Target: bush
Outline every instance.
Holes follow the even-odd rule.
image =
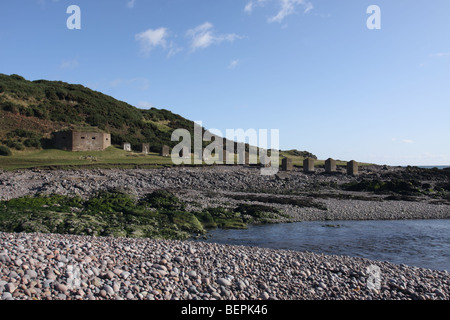
[[[12,103],[8,101],[3,103],[2,104],[2,109],[5,111],[10,112],[16,114],[20,113],[19,112],[19,107],[15,104]]]
[[[37,138],[31,138],[24,141],[25,148],[26,147],[31,148],[35,148],[40,149],[42,146],[40,140]]]
[[[17,129],[9,132],[8,131],[7,137],[10,138],[18,137],[21,138],[28,138],[32,139],[35,138],[39,138],[42,136],[35,132],[22,129]]]
[[[11,156],[12,154],[11,150],[8,147],[4,146],[0,146],[0,156]]]
[[[21,76],[16,74],[12,74],[11,76],[10,74],[10,78],[14,79],[15,80],[22,81],[26,81],[24,80],[26,79]]]

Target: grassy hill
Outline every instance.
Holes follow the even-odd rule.
[[[174,129],[183,128],[191,132],[193,138],[194,122],[184,118],[167,110],[152,108],[148,110],[140,109],[99,92],[92,90],[81,85],[71,84],[59,81],[49,81],[45,80],[29,81],[18,75],[10,75],[0,74],[0,156],[8,154],[10,156],[0,158],[0,168],[9,170],[45,166],[93,166],[98,167],[120,165],[125,166],[164,165],[171,164],[170,159],[157,156],[163,145],[174,146],[177,142],[171,142],[171,135]],[[51,141],[52,133],[59,130],[68,129],[87,130],[94,131],[102,130],[111,133],[112,146],[120,146],[122,142],[131,142],[133,150],[139,150],[141,143],[150,143],[151,154],[145,157],[137,153],[128,153],[113,147],[101,152],[69,152],[53,149]],[[318,158],[306,151],[291,150],[281,152],[281,156],[292,157],[295,165],[301,166],[305,157]],[[205,147],[209,142],[204,142]]]
[[[94,127],[111,133],[112,143],[118,145],[125,141],[130,142],[135,149],[139,149],[140,143],[151,142],[151,150],[158,153],[163,144],[171,146],[175,144],[170,140],[173,129],[184,128],[193,132],[193,122],[167,110],[161,110],[154,108],[147,110],[140,109],[101,93],[92,90],[81,85],[70,84],[58,81],[48,81],[44,80],[28,81],[18,75],[9,75],[0,74],[0,140],[8,147],[19,150],[29,147],[40,147],[38,141],[42,143],[42,139],[49,139],[53,131],[69,128]]]

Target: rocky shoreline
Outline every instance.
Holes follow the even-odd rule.
[[[0,252],[0,297],[4,300],[152,300],[343,300],[416,300],[448,300],[450,296],[450,279],[447,272],[436,271],[364,259],[341,256],[328,256],[306,252],[263,249],[254,247],[232,246],[198,242],[119,238],[95,238],[84,236],[71,236],[48,234],[14,234],[0,233],[2,248]]]
[[[268,197],[272,199],[270,205],[283,211],[287,216],[281,217],[275,222],[325,220],[382,220],[405,219],[450,219],[450,199],[435,199],[427,194],[420,194],[410,197],[388,198],[386,194],[379,194],[371,192],[359,192],[342,190],[338,186],[366,179],[382,179],[387,180],[396,178],[417,179],[421,185],[429,185],[431,189],[440,183],[450,183],[450,175],[444,175],[423,169],[417,172],[409,172],[406,168],[380,166],[362,167],[360,176],[354,177],[339,172],[335,174],[325,174],[322,169],[317,169],[315,174],[306,174],[298,169],[291,172],[284,172],[271,176],[261,176],[258,168],[238,166],[215,166],[194,168],[178,167],[155,169],[115,169],[73,170],[69,171],[55,170],[26,170],[14,172],[0,172],[0,201],[39,194],[46,195],[77,195],[85,198],[91,196],[98,190],[124,190],[138,197],[158,189],[170,190],[186,203],[189,210],[196,210],[208,207],[232,207],[241,203],[264,204],[259,201],[252,200],[250,196]],[[284,203],[286,199],[312,199],[323,206],[326,210],[315,207],[299,206]]]
[[[222,245],[200,242],[82,236],[28,233],[0,233],[0,298],[4,300],[17,299],[70,299],[209,300],[218,299],[261,300],[274,299],[285,300],[352,299],[421,299],[450,299],[449,273],[364,259],[341,256],[331,256],[302,252]],[[290,173],[282,172],[273,176],[260,176],[258,168],[233,166],[191,168],[80,170],[25,170],[13,172],[0,172],[0,201],[35,195],[77,195],[86,199],[99,190],[122,190],[140,196],[159,189],[170,190],[185,202],[188,211],[209,207],[231,208],[243,203],[269,205],[284,212],[275,222],[326,220],[450,219],[450,205],[443,188],[441,194],[435,191],[449,183],[448,173],[391,167],[363,167],[359,176],[353,177],[340,172],[329,175],[319,169],[313,174],[306,174],[297,169]],[[374,179],[385,181],[416,178],[419,192],[410,195],[346,190],[343,185]],[[371,275],[368,269],[371,265],[379,267],[381,283],[375,288],[367,285]]]

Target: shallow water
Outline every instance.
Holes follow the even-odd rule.
[[[305,222],[256,226],[251,226],[246,230],[226,230],[218,229],[210,231],[211,238],[205,241],[226,244],[254,246],[277,249],[284,249],[300,251],[307,251],[332,255],[342,255],[366,258],[376,260],[387,261],[398,264],[403,264],[437,270],[445,270],[450,271],[450,220],[397,220],[393,221],[343,221]]]

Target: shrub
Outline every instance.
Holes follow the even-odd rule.
[[[25,81],[25,77],[24,79],[22,76],[15,74],[13,74],[9,77],[15,80],[21,81]]]
[[[17,105],[12,103],[8,101],[2,104],[2,109],[5,111],[10,112],[16,114],[18,114],[19,113],[19,109]]]
[[[35,132],[22,129],[15,129],[17,130],[10,131],[7,135],[8,138],[20,137],[21,138],[39,138],[40,136],[39,134]]]
[[[4,146],[0,146],[0,156],[10,156],[12,155],[11,151],[8,147]]]
[[[16,141],[10,140],[9,139],[2,142],[5,144],[6,144],[7,147],[12,148],[13,148],[20,151],[20,150],[24,150],[24,147],[22,143]]]
[[[40,140],[37,138],[31,138],[24,141],[25,148],[26,147],[31,148],[35,148],[40,149],[42,146]]]

